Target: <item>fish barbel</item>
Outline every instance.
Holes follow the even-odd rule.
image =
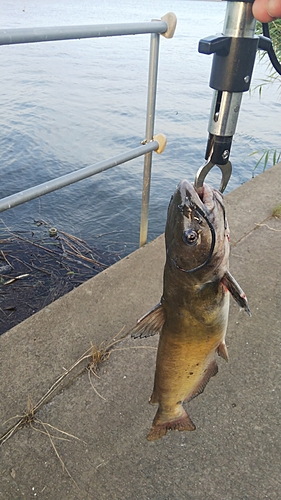
[[[195,426],[183,407],[183,403],[189,401],[201,393],[212,376],[216,374],[218,369],[215,357],[217,353],[227,361],[228,355],[225,340],[228,319],[229,303],[229,292],[239,304],[250,315],[246,296],[238,284],[228,271],[229,261],[229,230],[224,207],[223,197],[221,193],[205,184],[197,192],[189,181],[183,180],[178,186],[170,201],[165,232],[166,254],[163,282],[163,293],[160,303],[139,320],[132,332],[132,338],[141,338],[160,333],[157,355],[154,387],[150,402],[159,406],[147,439],[154,440],[161,438],[170,430],[195,430]]]

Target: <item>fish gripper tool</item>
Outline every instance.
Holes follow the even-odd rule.
[[[207,37],[199,41],[199,52],[205,54],[213,54],[213,59],[209,85],[214,91],[210,113],[208,129],[209,133],[205,157],[206,162],[197,172],[195,179],[194,186],[197,190],[202,187],[207,174],[215,165],[219,167],[222,173],[221,183],[219,189],[222,193],[227,185],[232,172],[232,166],[229,160],[232,141],[238,119],[243,93],[249,90],[257,49],[269,50],[272,42],[269,38],[255,35],[256,21],[252,13],[252,4],[254,0],[243,0],[239,1],[227,1],[224,25],[222,34]]]

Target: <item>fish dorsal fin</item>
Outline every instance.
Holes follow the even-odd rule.
[[[248,304],[247,298],[245,294],[240,286],[229,272],[227,270],[221,280],[221,282],[223,285],[230,293],[239,306],[245,310],[250,317],[251,313]]]
[[[131,332],[131,338],[145,338],[156,334],[161,332],[163,326],[165,321],[165,312],[162,304],[159,303],[151,310],[139,319],[136,325]]]

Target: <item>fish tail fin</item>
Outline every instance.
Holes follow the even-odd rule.
[[[168,430],[188,431],[192,431],[196,429],[195,425],[182,407],[182,412],[180,416],[175,419],[164,422],[161,422],[159,408],[155,417],[150,431],[147,437],[147,441],[154,441],[161,438],[166,434]]]
[[[131,337],[135,339],[138,338],[144,338],[155,335],[156,333],[160,333],[162,329],[163,325],[165,321],[165,314],[164,309],[161,303],[159,303],[151,310],[139,319],[136,326],[132,329],[131,333]]]

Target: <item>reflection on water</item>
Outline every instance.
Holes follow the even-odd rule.
[[[3,69],[1,76],[1,176],[0,197],[5,196],[84,166],[95,163],[138,146],[145,133],[146,99],[149,50],[149,35],[89,40],[52,42],[1,47],[0,58]],[[179,19],[176,34],[172,40],[161,39],[155,132],[165,133],[168,139],[167,148],[161,156],[154,154],[149,226],[149,240],[164,231],[167,205],[177,182],[184,177],[192,180],[196,171],[203,162],[206,144],[209,109],[213,92],[208,86],[211,58],[197,53],[197,45],[200,38],[220,31],[224,17],[225,4],[218,2],[185,2],[174,0],[173,9]],[[26,227],[35,218],[41,218],[103,248],[131,251],[138,245],[139,221],[141,205],[142,173],[143,158],[140,158],[1,214],[3,223],[16,229]],[[68,2],[66,10],[64,1],[28,2],[23,12],[23,2],[16,0],[12,3],[4,1],[1,24],[6,27],[15,27],[143,21],[162,16],[171,9],[170,1],[133,3],[126,0],[108,6],[106,1],[94,5],[90,0],[79,2]],[[237,132],[232,147],[233,176],[228,189],[233,189],[250,178],[256,159],[248,156],[252,151],[268,147],[276,149],[279,143],[280,96],[272,86],[259,101],[258,93],[244,95]],[[266,65],[256,64],[255,81],[263,77]],[[207,179],[216,185],[219,185],[219,171]]]

